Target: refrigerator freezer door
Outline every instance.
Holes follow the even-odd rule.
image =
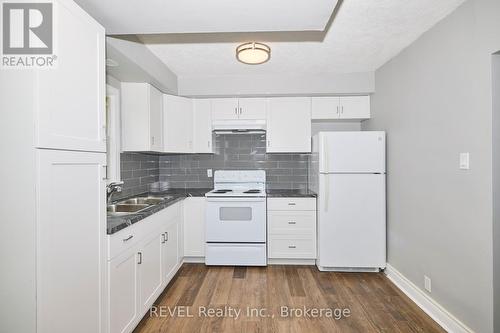
[[[385,174],[321,174],[320,179],[320,189],[318,207],[318,267],[323,268],[335,268],[339,269],[348,268],[354,269],[359,268],[384,268],[386,264],[386,222],[385,199]]]
[[[356,132],[321,132],[318,137],[319,168],[319,173],[385,173],[385,132],[373,131],[360,131]]]

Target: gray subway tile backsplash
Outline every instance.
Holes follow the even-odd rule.
[[[122,193],[117,193],[112,197],[115,199],[137,194],[145,192],[149,190],[149,185],[154,182],[158,181],[159,177],[159,155],[146,154],[142,153],[130,153],[122,153],[120,157],[121,178],[124,182]]]
[[[213,188],[213,178],[207,178],[207,169],[219,170],[228,169],[237,169],[244,170],[261,169],[266,170],[268,188],[277,189],[307,189],[307,171],[309,155],[305,154],[266,154],[266,139],[264,134],[220,134],[215,136],[215,154],[162,155],[159,159],[159,166],[160,170],[159,179],[163,181],[168,181],[171,187],[194,188]]]
[[[265,134],[220,134],[215,136],[215,154],[193,154],[159,155],[140,153],[121,153],[121,177],[125,184],[122,193],[116,194],[116,198],[147,192],[150,184],[159,180],[169,182],[170,188],[213,188],[213,178],[207,178],[207,169],[219,170],[235,169],[244,170],[261,169],[266,170],[267,180],[267,187],[271,189],[307,189],[309,183],[307,178],[309,154],[266,154],[266,141]]]

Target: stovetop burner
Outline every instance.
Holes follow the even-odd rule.
[[[256,194],[261,193],[261,190],[257,189],[252,189],[245,191],[242,193],[249,194]]]
[[[216,190],[211,193],[219,194],[222,194],[230,192],[232,192],[232,190],[226,189],[222,189],[220,190]]]

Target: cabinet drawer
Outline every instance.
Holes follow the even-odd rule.
[[[296,211],[292,212],[286,211],[270,211],[268,214],[268,222],[269,234],[277,234],[300,235],[308,235],[315,236],[316,224],[316,211]]]
[[[275,235],[270,235],[268,244],[269,248],[268,258],[293,259],[316,259],[316,243],[314,237],[286,237]]]
[[[268,198],[268,210],[282,210],[295,211],[299,210],[312,211],[316,210],[316,198]]]
[[[143,236],[143,234],[136,225],[132,225],[111,235],[108,235],[108,260],[112,259],[126,250],[138,244]]]

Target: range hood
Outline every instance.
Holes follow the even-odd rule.
[[[266,120],[217,120],[212,122],[212,127],[213,131],[217,134],[250,134],[265,133],[266,129]]]

